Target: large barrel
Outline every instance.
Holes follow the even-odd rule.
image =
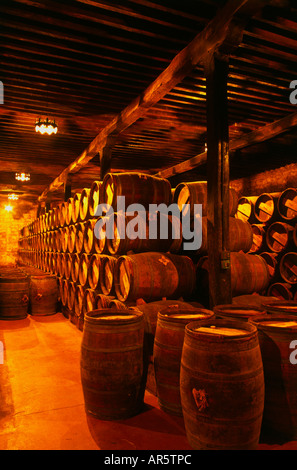
[[[291,289],[292,288],[291,284],[283,282],[275,282],[270,285],[267,290],[267,294],[268,296],[272,296],[278,299],[283,300],[292,300],[293,298],[293,293]]]
[[[267,313],[264,307],[260,306],[247,306],[230,304],[230,305],[227,304],[223,305],[218,305],[213,308],[216,318],[220,319],[244,321],[248,321],[249,319],[260,315],[264,315]]]
[[[297,189],[293,188],[289,188],[284,191],[283,191],[278,200],[278,209],[279,213],[282,218],[283,219],[287,221],[296,221],[297,215]]]
[[[260,293],[264,292],[268,287],[270,280],[269,271],[265,260],[258,255],[232,252],[230,253],[231,265],[231,283],[232,295],[235,296],[246,294],[251,294],[255,292]],[[208,257],[203,257],[197,265],[197,291],[202,294],[208,290]]]
[[[27,275],[12,273],[10,275],[6,274],[0,277],[0,319],[5,320],[17,320],[26,318],[28,313],[29,295],[29,283]]]
[[[212,311],[201,308],[194,308],[189,310],[174,305],[165,309],[161,310],[158,314],[157,324],[154,343],[153,356],[154,367],[158,401],[161,409],[166,412],[173,415],[182,416],[182,410],[180,396],[180,366],[184,336],[185,325],[192,321],[209,318],[215,316]]]
[[[163,203],[169,206],[172,200],[171,191],[171,185],[167,179],[160,178],[146,174],[125,172],[126,173],[107,173],[103,179],[102,190],[102,202],[111,206],[116,210],[117,208],[117,196],[125,196],[125,211],[129,205],[137,203],[142,205],[147,210],[149,210],[149,204],[159,204]]]
[[[202,211],[203,217],[207,215],[207,181],[199,181],[197,182],[191,182],[183,183],[179,183],[175,189],[174,196],[174,201],[178,206],[181,211],[186,214],[189,208],[191,216],[194,216],[194,204],[202,204]],[[234,188],[229,187],[229,215],[234,216],[236,212],[238,204],[238,197],[237,193]],[[184,204],[186,207],[182,208]]]
[[[295,350],[296,350],[297,326],[297,317],[293,315],[279,314],[270,315],[255,317],[252,322],[257,327],[259,334],[259,340],[263,362],[265,383],[265,400],[263,418],[263,433],[276,435],[288,439],[296,439],[297,435],[297,379],[296,356]]]
[[[253,325],[245,321],[211,319],[192,322],[185,327],[185,334],[181,360],[180,379],[180,393],[187,439],[192,448],[196,450],[256,450],[259,442],[264,403],[264,380],[263,367],[258,337],[257,328]]]
[[[282,256],[279,266],[279,271],[282,278],[285,282],[293,285],[297,284],[297,253],[295,252],[288,252]]]
[[[143,345],[144,329],[143,314],[126,311],[121,311],[113,309],[97,310],[89,312],[85,315],[81,348],[81,379],[84,397],[86,413],[99,419],[110,420],[126,419],[139,413],[143,409],[145,384],[146,380],[143,359]]]
[[[98,206],[101,202],[102,196],[101,198],[101,193],[102,181],[99,181],[95,180],[92,184],[90,189],[89,200],[89,211],[90,217],[94,217],[97,215],[102,215],[100,214],[96,214],[97,208]]]
[[[147,301],[153,301],[166,297],[170,299],[182,296],[185,298],[193,293],[195,285],[195,269],[193,261],[188,257],[184,256],[154,252],[151,252],[119,257],[115,266],[114,277],[115,291],[118,299],[122,301],[131,300],[135,300],[141,298]]]
[[[253,241],[253,233],[251,227],[249,223],[233,217],[229,217],[229,233],[230,247],[230,251],[235,252],[240,251],[247,252],[251,249]],[[201,255],[205,255],[208,251],[207,240],[207,217],[202,217],[202,242],[201,246],[197,252],[197,254]]]
[[[30,311],[31,315],[52,315],[57,312],[58,298],[58,288],[57,279],[55,275],[45,275],[41,276],[30,276]]]
[[[278,200],[281,194],[282,193],[262,193],[257,199],[254,206],[254,214],[257,222],[261,224],[265,224],[274,220],[279,216],[277,206]]]
[[[268,227],[266,234],[266,240],[268,248],[273,252],[279,253],[285,251],[283,250],[288,250],[292,247],[293,243],[293,237],[294,227],[286,223],[281,222],[277,221],[279,222],[275,222]]]
[[[174,215],[159,213],[152,214],[152,213],[145,212],[136,216],[119,213],[114,213],[114,234],[113,238],[107,238],[107,246],[108,250],[111,255],[117,255],[126,254],[129,250],[135,253],[153,251],[168,252],[176,253],[180,250],[182,242],[182,227],[180,218]]]
[[[275,278],[277,276],[278,272],[278,255],[277,253],[269,252],[263,252],[258,255],[261,256],[263,258],[267,265],[269,271],[270,279],[271,280]]]

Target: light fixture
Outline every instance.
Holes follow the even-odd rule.
[[[14,208],[10,205],[6,205],[5,208],[5,209],[7,212],[11,212],[13,209]]]
[[[47,118],[45,119],[38,118],[36,121],[35,126],[35,131],[40,133],[42,134],[46,134],[50,135],[54,133],[55,134],[57,133],[58,129],[57,125],[55,122],[55,120],[52,120],[52,121]]]
[[[22,172],[20,173],[15,173],[15,179],[19,181],[26,182],[24,181],[29,181],[30,179],[30,175],[31,174]]]
[[[19,198],[20,197],[16,194],[12,193],[8,195],[8,199],[11,200],[18,200]]]

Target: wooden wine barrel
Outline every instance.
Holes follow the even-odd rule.
[[[75,286],[74,303],[73,309],[77,320],[80,318],[83,312],[83,302],[85,289],[81,285],[77,285]]]
[[[296,395],[297,383],[296,354],[290,355],[296,347],[292,348],[291,342],[296,341],[297,333],[297,317],[293,315],[278,314],[255,317],[252,322],[257,327],[259,335],[259,340],[263,362],[265,383],[265,399],[262,428],[264,432],[290,439],[295,439],[297,435],[297,393]]]
[[[100,272],[99,277],[99,284],[101,292],[105,295],[109,295],[114,294],[115,289],[114,288],[114,272],[117,258],[110,256],[105,255],[101,255],[99,267]]]
[[[249,319],[260,315],[264,315],[267,313],[264,307],[260,306],[247,306],[230,304],[230,305],[226,304],[224,305],[220,305],[214,306],[213,310],[215,314],[217,319],[235,320],[240,321],[249,321]]]
[[[97,293],[92,289],[87,288],[86,290],[85,288],[84,295],[82,309],[84,315],[87,313],[96,309],[96,305],[95,302]]]
[[[68,228],[68,233],[67,248],[68,252],[72,254],[73,253],[76,251],[76,236],[77,226],[78,224],[74,225],[70,225]]]
[[[180,211],[186,214],[190,210],[191,216],[194,216],[194,204],[202,204],[202,215],[205,216],[207,215],[207,181],[199,181],[197,182],[193,182],[181,183],[176,186],[174,194],[174,201],[179,207]],[[238,197],[236,191],[230,187],[229,190],[229,215],[234,216],[236,212],[238,203]],[[187,207],[183,207],[184,204]]]
[[[73,204],[73,197],[70,197],[67,201],[67,205],[66,209],[65,220],[66,225],[68,226],[74,222],[72,222]]]
[[[67,253],[65,254],[64,275],[67,280],[70,280],[71,276],[72,259],[72,255],[69,253]]]
[[[84,397],[86,414],[102,419],[109,420],[126,419],[139,413],[143,408],[146,377],[143,362],[143,342],[144,330],[143,315],[111,309],[109,311],[103,310],[95,310],[86,314],[85,316],[81,349],[81,379]]]
[[[61,254],[61,262],[60,273],[61,277],[64,277],[65,273],[66,265],[66,254],[62,253]]]
[[[60,227],[64,227],[66,223],[67,204],[67,201],[63,201],[61,204],[60,212],[59,216],[60,218],[59,223],[60,221]]]
[[[290,221],[296,221],[297,217],[297,190],[294,188],[289,188],[284,191],[281,194],[278,200],[278,211],[283,220]]]
[[[159,311],[154,342],[153,357],[158,400],[160,408],[164,411],[173,415],[182,416],[182,410],[180,396],[180,366],[184,336],[184,331],[186,324],[192,321],[214,317],[214,312],[212,311],[200,308],[188,310],[174,305]]]
[[[252,243],[251,247],[249,251],[251,253],[258,253],[266,249],[266,226],[263,224],[250,224],[251,229],[252,233]]]
[[[99,288],[100,265],[101,259],[101,255],[93,254],[90,258],[89,262],[88,273],[88,283],[91,289],[96,290]]]
[[[251,227],[249,223],[233,217],[229,217],[229,233],[230,247],[230,251],[235,252],[240,251],[247,252],[251,249],[253,241],[253,235]],[[201,246],[197,252],[197,254],[201,255],[205,255],[208,251],[207,238],[207,218],[202,216],[202,242]],[[198,230],[201,228],[199,226]]]
[[[270,280],[274,279],[277,276],[278,272],[278,255],[277,253],[269,252],[263,252],[259,254],[265,261],[269,270]]]
[[[88,287],[88,272],[89,266],[90,256],[86,254],[82,254],[81,256],[80,254],[80,260],[79,264],[78,277],[79,284],[84,287]]]
[[[67,286],[67,306],[70,311],[73,311],[74,307],[75,297],[76,289],[76,285],[74,282],[70,281],[68,281]]]
[[[238,203],[238,205],[236,213],[236,218],[237,218],[250,223],[250,224],[255,223],[257,222],[254,211],[255,207],[255,204],[258,198],[257,196],[250,196],[248,197],[243,197],[239,198]]]
[[[106,243],[110,255],[118,255],[125,254],[130,251],[136,253],[154,251],[178,253],[182,243],[182,225],[179,217],[170,214],[158,213],[153,214],[146,212],[142,214],[130,215],[122,213],[114,213],[114,238],[107,238]]]
[[[68,251],[68,244],[69,232],[69,228],[70,227],[66,226],[61,229],[62,230],[61,235],[61,250],[64,254],[65,253]]]
[[[293,298],[293,294],[291,290],[292,287],[291,284],[283,282],[277,282],[270,285],[267,291],[267,295],[270,296],[276,297],[277,299],[286,300],[292,300]]]
[[[94,239],[93,237],[94,251],[95,253],[100,254],[108,253],[106,234],[106,224],[107,223],[103,222],[107,220],[107,217],[103,216],[97,218],[98,226],[95,222],[94,229]]]
[[[286,223],[280,222],[273,222],[268,228],[266,234],[266,242],[269,249],[273,252],[279,253],[292,248],[293,242],[293,235],[294,227]]]
[[[112,299],[113,298],[102,294],[97,294],[95,298],[95,309],[105,309],[110,307],[110,303]]]
[[[258,223],[263,224],[270,222],[274,220],[279,217],[277,206],[278,200],[281,194],[282,193],[276,192],[278,193],[264,193],[259,196],[258,197],[255,203],[254,210],[254,214],[256,219]]]
[[[280,275],[283,280],[287,283],[292,284],[297,284],[297,253],[295,252],[288,252],[281,257],[279,268]]]
[[[61,289],[60,294],[61,298],[61,302],[64,308],[65,307],[67,306],[68,294],[68,282],[66,279],[62,279],[61,284]]]
[[[235,296],[246,294],[251,294],[255,292],[261,293],[265,291],[269,285],[270,279],[269,271],[266,262],[259,255],[230,252],[231,268],[231,283],[232,295]],[[196,273],[197,279],[197,289],[202,296],[203,293],[208,291],[208,257],[203,257],[198,264]]]
[[[99,181],[95,180],[92,184],[90,189],[89,200],[89,213],[91,218],[95,216],[100,214],[96,214],[96,211],[98,206],[101,202],[102,197],[101,195],[102,181]]]
[[[211,319],[192,322],[186,325],[180,372],[180,392],[186,433],[189,444],[194,450],[256,450],[259,442],[264,404],[264,378],[263,367],[257,329],[254,325],[245,321]]]
[[[170,298],[178,298],[182,295],[184,297],[191,295],[195,286],[195,268],[193,262],[189,257],[165,253],[149,252],[126,256],[118,257],[114,272],[114,279],[115,291],[118,299],[122,301],[131,300],[135,300],[141,298],[147,301],[151,301],[160,299],[164,297]]]
[[[89,209],[89,204],[90,188],[84,188],[81,193],[80,201],[79,214],[79,220],[82,222],[86,221],[90,216]]]
[[[265,303],[272,302],[278,300],[276,299],[278,298],[265,295],[262,295],[255,293],[251,294],[248,294],[244,295],[236,296],[232,298],[232,305],[241,307],[254,308],[252,307],[260,308],[266,312]]]
[[[119,310],[129,310],[130,308],[122,302],[116,299],[111,299],[108,305],[108,308]]]
[[[95,249],[95,241],[94,228],[97,221],[97,219],[90,219],[85,222],[84,232],[83,247],[83,251],[88,254],[90,254],[94,253]]]
[[[31,315],[53,315],[57,313],[58,299],[58,288],[57,277],[53,275],[45,275],[41,276],[30,276],[30,311]]]
[[[79,273],[80,259],[80,255],[76,253],[71,256],[71,258],[70,277],[74,283],[77,283],[79,279]]]
[[[80,254],[83,253],[84,249],[85,229],[85,222],[79,222],[74,226],[75,228],[75,251]]]
[[[172,201],[171,190],[171,185],[167,179],[160,178],[146,174],[125,172],[123,173],[107,173],[104,178],[102,184],[102,202],[112,207],[117,211],[117,196],[125,196],[125,211],[129,205],[136,203],[143,205],[144,209],[149,211],[149,204],[159,204],[163,203],[169,206]]]
[[[61,226],[56,232],[56,250],[57,252],[61,252],[62,250],[62,241],[63,233],[63,229]]]
[[[267,312],[271,314],[290,315],[297,315],[297,302],[293,300],[284,300],[274,299],[276,300],[265,302],[263,305]]]
[[[29,284],[28,275],[12,273],[0,277],[0,319],[5,320],[17,320],[26,318],[28,314],[29,294]]]
[[[73,197],[72,204],[72,223],[75,224],[79,222],[80,209],[80,205],[81,193],[75,193]]]

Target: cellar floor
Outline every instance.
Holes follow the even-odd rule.
[[[147,391],[145,395],[145,407],[141,414],[129,419],[115,422],[99,420],[86,415],[80,379],[80,347],[82,332],[60,313],[46,317],[34,317],[30,316],[23,320],[9,321],[0,321],[0,346],[4,346],[3,360],[0,361],[0,450],[191,450],[186,438],[182,418],[173,417],[160,410],[155,396]],[[297,450],[297,441],[283,444],[271,443],[259,443],[259,450]]]

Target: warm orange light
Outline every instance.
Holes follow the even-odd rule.
[[[47,135],[56,134],[58,129],[56,122],[55,124],[55,120],[51,121],[47,118],[44,120],[43,120],[40,118],[36,120],[35,129],[36,132],[38,132],[43,135],[44,134],[49,134]]]
[[[16,173],[15,175],[15,179],[19,181],[26,182],[24,181],[29,181],[30,179],[30,175],[31,174],[27,173],[21,172],[23,173]]]
[[[19,198],[20,197],[16,194],[12,193],[8,195],[8,199],[11,200],[18,200]]]
[[[11,212],[13,209],[14,208],[10,205],[6,205],[5,208],[5,209],[7,212]]]

